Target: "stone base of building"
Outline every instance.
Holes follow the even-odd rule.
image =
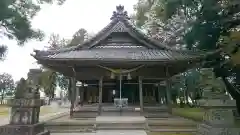
[[[147,118],[167,118],[172,116],[169,113],[167,106],[161,106],[163,107],[155,106],[147,106],[143,108],[143,112],[140,112],[140,108],[135,106],[128,106],[121,109],[114,106],[103,106],[101,109],[100,114],[97,106],[90,107],[82,106],[83,107],[76,108],[73,112],[73,117],[71,118],[95,118],[98,116],[144,116]]]
[[[205,124],[200,124],[199,126],[198,124],[197,135],[239,135],[239,129],[237,128],[231,127],[227,127],[227,125],[220,125],[216,127],[211,125]]]
[[[3,126],[0,127],[0,135],[50,135],[50,132],[44,129],[44,124],[42,123],[37,123],[39,124],[29,125],[16,125],[10,124]]]

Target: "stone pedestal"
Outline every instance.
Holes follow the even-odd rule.
[[[199,102],[200,106],[204,108],[206,111],[203,118],[203,123],[198,125],[197,134],[198,135],[238,135],[240,134],[240,130],[234,126],[234,122],[233,109],[236,105],[234,100],[226,99],[228,100],[214,99],[207,99],[203,100],[200,100]]]
[[[50,134],[49,131],[45,131],[44,129],[44,125],[43,123],[39,123],[39,117],[40,107],[43,103],[45,101],[38,99],[34,99],[35,93],[30,92],[26,94],[29,97],[18,99],[14,99],[10,100],[8,104],[12,107],[10,119],[10,123],[7,125],[0,127],[0,135],[48,135]]]
[[[4,126],[0,127],[0,135],[50,135],[49,131],[44,130],[44,125],[43,123],[39,123],[39,119],[40,107],[44,104],[44,100],[40,100],[40,95],[38,91],[38,88],[30,81],[34,81],[36,82],[35,78],[31,78],[29,77],[30,82],[25,82],[28,86],[23,89],[17,90],[16,94],[14,99],[8,101],[8,104],[11,108],[10,120],[9,124]]]

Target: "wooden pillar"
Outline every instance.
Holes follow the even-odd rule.
[[[103,81],[103,77],[101,77],[99,81],[99,97],[98,106],[98,110],[99,116],[101,114],[102,102],[102,93]]]
[[[171,105],[172,100],[171,99],[171,95],[170,86],[169,82],[170,83],[169,79],[167,80],[166,81],[166,99],[167,97],[166,101],[167,105]]]
[[[79,102],[80,98],[79,100],[80,93],[79,90],[80,92],[80,87],[76,87],[76,90],[75,97],[76,95],[75,100],[75,106],[77,106]]]
[[[90,89],[87,89],[86,92],[86,98],[88,105],[90,102]]]
[[[168,107],[170,112],[171,112],[172,106],[171,92],[170,89],[170,77],[168,67],[166,67],[166,78],[167,76],[166,85],[166,99],[167,97],[166,101],[167,99],[166,103],[167,101],[167,105]]]
[[[71,100],[70,115],[71,119],[73,116],[74,103],[76,99],[76,95],[75,97],[76,93],[76,81],[75,77],[72,77],[70,81],[71,85],[70,83],[71,87]]]
[[[163,104],[161,102],[161,86],[159,82],[158,87],[158,100],[159,104]]]
[[[143,113],[143,94],[142,81],[142,77],[139,76],[139,92],[140,106],[140,112]]]
[[[82,86],[79,87],[80,98],[80,102],[83,103],[84,99],[84,87]]]

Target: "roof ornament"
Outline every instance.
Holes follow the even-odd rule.
[[[113,11],[113,14],[111,18],[110,17],[111,20],[118,19],[118,20],[121,19],[125,19],[129,20],[130,18],[129,19],[127,11],[124,10],[124,6],[120,5],[118,6],[116,6],[116,11]]]

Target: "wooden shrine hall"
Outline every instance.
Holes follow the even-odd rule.
[[[170,87],[169,78],[175,75],[195,66],[212,53],[184,51],[173,49],[166,45],[164,45],[159,41],[149,38],[131,24],[128,15],[123,6],[116,6],[116,11],[113,12],[110,23],[92,38],[77,46],[55,50],[42,51],[36,50],[33,56],[37,61],[45,67],[49,68],[72,78],[72,97],[70,115],[73,117],[85,117],[84,113],[92,116],[103,115],[118,115],[120,110],[123,115],[145,115],[151,106],[156,109],[161,108],[162,104],[171,105],[171,93],[167,90]],[[78,95],[83,105],[76,110],[73,109]],[[77,80],[88,85],[86,86],[75,87]],[[121,106],[114,105],[116,99],[117,103]],[[122,103],[123,99],[125,104]]]

